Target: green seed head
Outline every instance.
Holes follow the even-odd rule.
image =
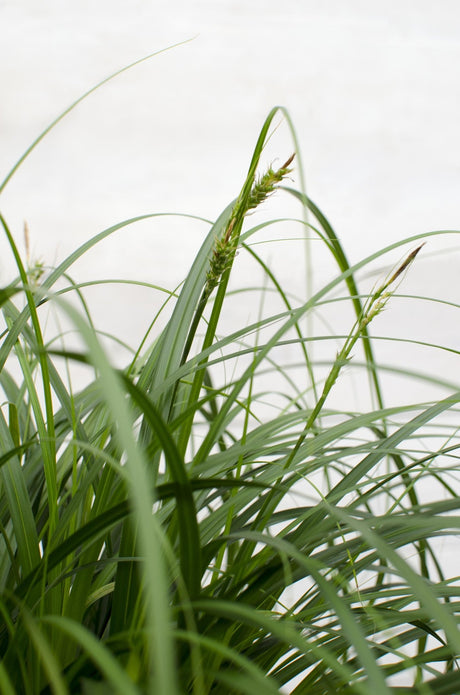
[[[241,222],[248,211],[257,207],[275,190],[277,184],[291,171],[289,167],[295,157],[294,153],[276,172],[270,167],[267,172],[254,183],[246,203],[242,205],[241,198],[237,201],[222,238],[216,239],[206,277],[206,284],[204,290],[206,299],[219,283],[221,278],[226,271],[231,268],[238,244],[239,232],[241,228]]]

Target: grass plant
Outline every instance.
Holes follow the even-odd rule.
[[[72,265],[95,245],[147,217],[132,217],[101,232],[52,269],[28,263],[22,256],[5,217],[0,218],[17,266],[17,279],[0,291],[3,320],[0,349],[0,692],[6,695],[49,693],[204,695],[291,693],[301,695],[420,693],[450,695],[460,692],[459,582],[446,571],[442,544],[458,537],[459,391],[443,383],[446,394],[436,401],[394,406],[384,404],[381,371],[371,335],[372,323],[391,298],[430,232],[392,244],[351,266],[329,221],[303,191],[292,188],[286,179],[300,158],[291,156],[281,167],[261,168],[261,156],[277,115],[286,111],[274,108],[262,127],[241,191],[211,226],[179,290],[166,289],[164,328],[157,330],[155,319],[124,370],[113,367],[79,285],[71,279]],[[253,242],[275,220],[251,227],[249,213],[262,205],[277,188],[277,195],[298,200],[303,236],[317,238],[329,251],[337,271],[331,280],[302,300],[291,296]],[[244,290],[229,282],[240,257],[247,253],[265,277],[256,320],[225,332],[227,302],[246,302]],[[315,346],[324,336],[309,333],[306,317],[317,315],[327,303],[345,302],[351,311],[348,334],[335,336],[337,354],[318,360]],[[359,386],[371,390],[374,406],[359,412],[333,408],[329,399],[355,357]],[[79,351],[57,346],[44,327],[49,306],[73,322],[84,347]],[[359,293],[359,274],[398,248],[406,248],[401,261],[366,294]],[[74,391],[66,375],[76,361],[94,372],[89,384]],[[38,142],[74,105],[40,135],[5,178],[1,191]]]

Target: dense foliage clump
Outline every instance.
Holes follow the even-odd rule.
[[[276,113],[274,108],[263,125],[242,190],[210,228],[178,293],[167,290],[171,311],[161,331],[154,322],[124,370],[114,368],[102,345],[80,288],[70,278],[71,266],[98,242],[148,216],[124,221],[100,233],[52,269],[23,260],[6,219],[0,220],[17,264],[18,279],[0,291],[3,320],[0,348],[0,691],[6,695],[21,693],[227,694],[436,693],[459,693],[460,685],[457,657],[460,651],[458,579],[447,574],[442,542],[458,535],[458,391],[430,403],[385,406],[370,328],[420,250],[423,235],[396,243],[351,267],[330,223],[304,192],[282,186],[295,158],[260,174],[260,158]],[[315,234],[328,248],[337,270],[335,278],[311,295],[297,301],[289,295],[251,241],[269,222],[246,228],[247,213],[261,206],[276,189],[298,201],[301,212],[299,245]],[[272,290],[282,308],[227,333],[222,327],[227,302],[236,296],[229,282],[238,254],[251,256],[266,277],[259,303]],[[312,356],[314,339],[305,320],[328,301],[346,301],[353,313],[347,336],[336,336],[337,352],[321,362]],[[375,406],[362,412],[328,407],[331,394],[359,348],[372,394]],[[46,336],[44,313],[49,306],[72,320],[84,347],[79,351],[60,348]],[[363,297],[358,290],[358,273],[393,249],[409,243],[409,250],[384,279]],[[88,385],[73,391],[66,376],[76,361],[93,371]],[[293,362],[283,358],[283,345],[297,351]],[[2,189],[42,136],[29,149],[2,184]]]

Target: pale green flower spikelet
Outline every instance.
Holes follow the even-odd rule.
[[[209,297],[213,290],[219,283],[223,275],[232,265],[238,244],[239,233],[241,227],[237,224],[237,220],[241,221],[248,211],[258,207],[269,195],[275,191],[276,187],[291,170],[289,166],[295,157],[294,153],[276,172],[270,167],[267,172],[255,182],[244,206],[240,198],[236,203],[222,239],[216,238],[215,244],[210,261],[210,265],[207,275],[207,280],[204,291],[205,298]]]
[[[292,155],[276,172],[271,168],[259,179],[255,183],[249,196],[246,211],[256,208],[259,205],[275,190],[276,185],[280,183],[285,176],[292,170],[289,167],[293,160],[295,155]]]
[[[383,310],[388,300],[391,296],[391,292],[384,292],[381,296],[379,300],[374,303],[360,320],[359,329],[362,332],[366,326]]]
[[[237,244],[234,239],[227,239],[227,233],[222,239],[216,238],[209,269],[207,273],[207,282],[205,288],[205,294],[207,298],[219,282],[225,271],[231,267],[236,251]]]
[[[29,227],[27,221],[24,221],[24,242],[26,254],[27,270],[27,276],[31,287],[34,288],[38,287],[45,272],[44,264],[41,259],[31,260],[30,237]]]
[[[371,296],[367,306],[363,309],[363,314],[359,322],[358,332],[362,332],[367,326],[384,308],[394,291],[389,289],[400,277],[413,261],[424,244],[421,244],[409,254],[404,260],[377,289]]]

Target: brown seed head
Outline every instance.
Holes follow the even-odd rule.
[[[392,284],[409,266],[413,261],[421,249],[425,244],[424,242],[411,252],[391,276],[387,284],[388,285]]]

